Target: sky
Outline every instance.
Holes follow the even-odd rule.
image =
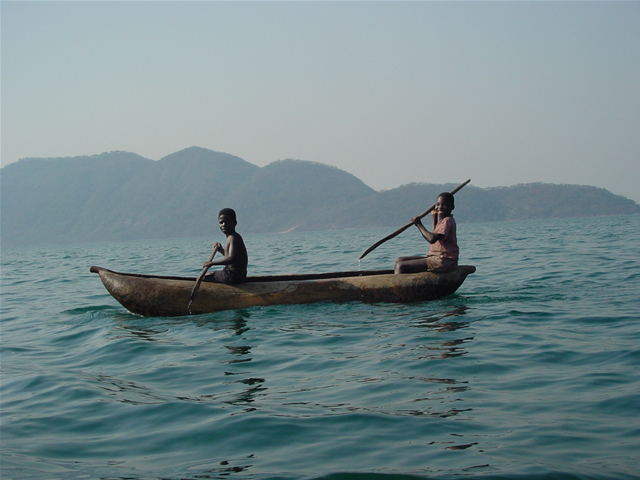
[[[1,166],[26,157],[61,157],[97,154],[117,150],[133,152],[154,160],[194,145],[232,154],[258,166],[289,158],[319,162],[347,170],[378,191],[413,182],[458,184],[470,177],[473,185],[483,188],[537,182],[595,185],[640,202],[640,2],[351,1],[237,2],[197,1],[2,1],[1,8]]]

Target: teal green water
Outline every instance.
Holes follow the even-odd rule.
[[[179,318],[142,318],[128,313],[107,294],[90,264],[130,272],[196,276],[217,238],[19,248],[2,250],[2,467],[1,479],[325,479],[342,480],[422,478],[640,479],[640,216],[598,218],[458,225],[462,262],[478,267],[455,295],[437,301],[414,304],[323,304],[258,308]],[[416,231],[408,231],[374,251],[358,265],[359,253],[390,231],[368,230],[247,236],[252,274],[390,268],[396,256],[422,253],[427,247]]]

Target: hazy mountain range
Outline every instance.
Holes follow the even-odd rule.
[[[438,193],[454,188],[457,184],[442,185],[414,183],[385,191],[375,191],[353,175],[337,168],[318,163],[298,160],[280,160],[261,168],[238,157],[197,147],[190,147],[155,161],[127,152],[111,152],[98,155],[71,158],[23,159],[1,169],[1,234],[3,246],[14,245],[201,236],[218,234],[217,213],[222,207],[232,207],[238,212],[239,232],[248,233],[379,227],[398,228],[433,204]],[[456,195],[455,217],[460,222],[492,221],[640,213],[640,206],[632,200],[592,186],[562,185],[536,183],[513,186],[481,189],[470,183]]]

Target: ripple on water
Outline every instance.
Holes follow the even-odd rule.
[[[640,384],[637,373],[640,360],[637,293],[640,280],[640,247],[629,240],[637,236],[638,219],[611,219],[595,221],[583,232],[579,220],[460,225],[464,261],[479,268],[456,294],[438,301],[407,305],[323,304],[258,308],[168,319],[131,316],[106,293],[97,277],[87,271],[89,263],[129,271],[193,275],[211,251],[211,239],[108,243],[90,246],[26,249],[13,256],[3,250],[2,356],[3,479],[78,478],[133,479],[190,478],[319,478],[347,480],[365,478],[542,478],[637,478],[640,431],[637,426]],[[283,273],[307,269],[388,268],[397,252],[423,248],[412,235],[398,237],[393,245],[382,246],[358,265],[357,255],[387,231],[356,231],[251,237],[252,268],[255,273]],[[592,265],[590,255],[600,247],[598,236],[628,249],[629,256]],[[43,257],[57,268],[48,279],[37,273]],[[500,253],[486,238],[496,230],[505,238]],[[554,240],[552,249],[540,237],[541,230]],[[603,234],[612,230],[621,232],[615,239]]]

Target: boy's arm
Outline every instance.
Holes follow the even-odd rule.
[[[220,247],[219,251],[225,256],[220,259],[205,263],[203,267],[209,267],[219,265],[230,265],[236,263],[236,254],[237,248],[233,248],[241,241],[236,235],[230,235],[227,240],[226,244],[224,249],[218,242],[219,247]]]
[[[444,238],[444,235],[435,233],[428,231],[421,221],[420,217],[415,217],[410,220],[417,226],[425,240],[431,244],[432,244],[441,239]]]

